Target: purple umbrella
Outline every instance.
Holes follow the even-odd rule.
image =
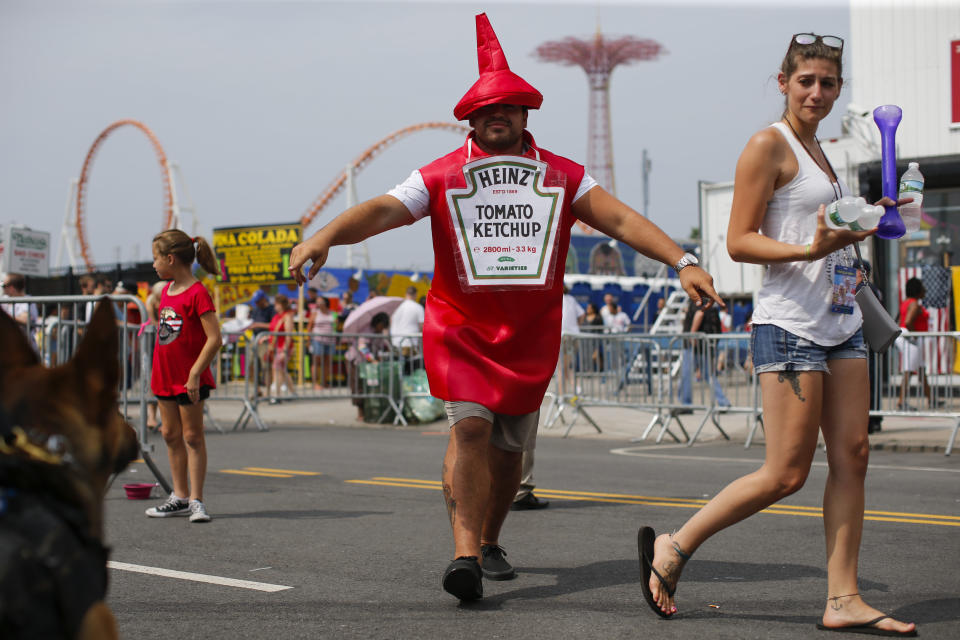
[[[378,296],[364,302],[357,307],[348,315],[343,327],[343,333],[363,334],[372,332],[371,321],[376,314],[383,312],[389,315],[403,302],[404,298],[387,296]]]

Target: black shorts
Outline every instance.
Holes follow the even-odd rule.
[[[164,396],[158,395],[156,396],[158,400],[169,401],[174,401],[181,405],[189,405],[193,404],[190,399],[188,393],[182,393],[175,396]],[[206,400],[210,394],[211,386],[204,385],[199,388],[199,401]]]

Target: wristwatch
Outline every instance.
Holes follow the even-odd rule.
[[[679,274],[680,271],[686,267],[692,265],[698,265],[699,261],[697,257],[690,253],[685,253],[682,257],[676,264],[673,269]]]

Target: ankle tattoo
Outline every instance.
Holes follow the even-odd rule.
[[[682,550],[681,548],[673,539],[674,533],[668,534],[673,548],[676,553],[683,560],[683,564],[690,560],[691,555]]]
[[[828,597],[828,601],[832,601],[830,606],[834,611],[838,611],[842,609],[843,605],[839,603],[839,599],[851,597],[859,595],[859,593],[853,593],[839,596]]]

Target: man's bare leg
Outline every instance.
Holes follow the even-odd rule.
[[[443,492],[453,532],[455,549],[454,557],[472,556],[480,559],[480,539],[491,491],[490,445],[491,423],[479,417],[466,417],[452,427],[443,466],[442,479]]]
[[[500,531],[519,488],[521,479],[521,466],[522,452],[507,451],[490,444],[489,449],[489,466],[491,478],[490,494],[481,533],[481,544],[498,544]]]

